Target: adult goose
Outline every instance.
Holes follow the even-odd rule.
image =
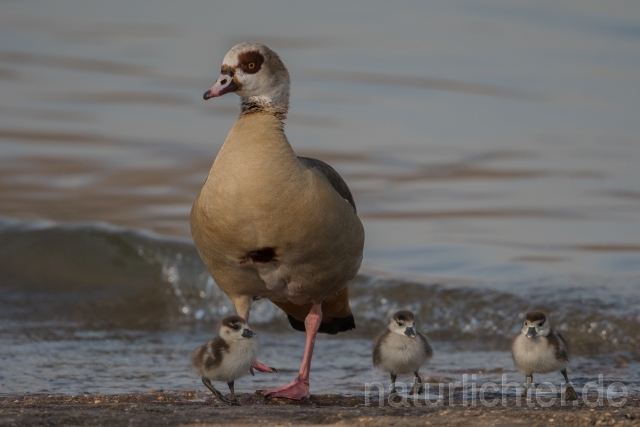
[[[213,164],[207,179],[191,210],[191,231],[200,255],[219,287],[229,296],[239,315],[248,321],[252,301],[266,297],[285,312],[293,329],[306,332],[306,343],[299,374],[291,383],[276,389],[262,391],[265,396],[301,400],[309,397],[309,371],[317,331],[332,334],[356,328],[348,299],[348,283],[356,274],[361,264],[364,244],[364,229],[357,215],[354,200],[346,183],[332,167],[320,160],[296,156],[284,133],[284,122],[289,106],[290,75],[278,55],[263,44],[241,42],[225,55],[217,82],[204,95],[205,100],[233,92],[241,97],[241,113],[228,135]],[[269,370],[265,366],[256,362],[254,369]]]

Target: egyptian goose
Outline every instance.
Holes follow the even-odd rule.
[[[395,313],[391,318],[387,329],[375,339],[373,354],[373,363],[375,367],[390,373],[391,381],[391,395],[396,393],[395,383],[398,374],[406,374],[413,373],[415,377],[415,382],[409,394],[419,394],[423,393],[422,379],[418,371],[421,366],[431,359],[433,352],[426,337],[415,328],[415,321],[413,313],[403,310]]]
[[[203,95],[205,100],[233,92],[241,97],[241,113],[228,135],[214,162],[207,179],[191,210],[191,231],[200,255],[219,287],[229,296],[239,315],[248,321],[252,301],[266,297],[285,312],[293,329],[306,331],[306,345],[298,378],[281,388],[262,391],[266,397],[282,397],[299,400],[309,397],[309,371],[317,331],[332,334],[356,328],[349,304],[347,283],[356,275],[362,260],[364,240],[364,229],[357,215],[354,200],[348,186],[333,168],[320,160],[296,156],[284,132],[284,122],[289,106],[289,73],[277,54],[262,44],[242,43],[233,47],[224,58],[220,74],[214,86]],[[263,364],[253,366],[268,370]]]
[[[234,384],[235,380],[247,374],[257,359],[259,345],[254,332],[249,329],[245,320],[239,316],[233,315],[223,319],[219,329],[219,335],[197,349],[192,356],[192,370],[200,375],[205,386],[222,402],[232,405],[240,405],[235,395]],[[230,398],[225,397],[212,385],[211,381],[222,381],[227,382],[231,394]]]
[[[569,381],[566,369],[569,358],[569,351],[568,344],[561,334],[551,329],[545,313],[538,311],[532,311],[527,313],[520,333],[515,337],[512,347],[512,354],[514,362],[518,370],[526,375],[526,383],[521,397],[526,397],[533,379],[533,373],[546,373],[560,370],[566,381],[566,391],[564,396],[566,400],[578,400],[577,394]]]

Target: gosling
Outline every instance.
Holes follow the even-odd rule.
[[[533,379],[533,373],[546,373],[556,371],[560,371],[564,377],[566,384],[565,400],[572,401],[578,399],[577,393],[570,383],[567,373],[566,366],[569,361],[569,350],[568,343],[561,334],[551,329],[546,314],[540,311],[530,311],[526,316],[521,332],[515,337],[512,347],[512,354],[515,365],[520,372],[526,375],[526,382],[522,397],[526,397]]]
[[[406,374],[413,373],[416,379],[409,394],[422,394],[423,390],[422,380],[418,372],[420,367],[432,358],[433,352],[425,336],[418,332],[415,327],[415,321],[413,313],[403,310],[395,313],[391,318],[387,330],[376,338],[373,353],[373,363],[375,367],[390,373],[391,381],[391,395],[396,394],[395,382],[398,374]]]
[[[247,374],[254,366],[259,350],[259,344],[255,333],[249,329],[246,320],[239,316],[234,315],[223,318],[219,331],[219,335],[194,351],[192,358],[192,370],[201,376],[203,384],[216,396],[218,400],[229,405],[241,405],[235,396],[234,385],[235,380]],[[230,392],[230,398],[226,397],[212,385],[211,381],[222,381],[227,382]]]

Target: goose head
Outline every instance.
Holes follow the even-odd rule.
[[[236,93],[241,99],[243,114],[258,111],[267,111],[276,115],[285,116],[288,109],[290,85],[289,73],[279,56],[265,45],[257,43],[244,42],[233,47],[224,57],[220,73],[214,85],[204,93],[203,98],[206,100],[224,95],[228,93]]]

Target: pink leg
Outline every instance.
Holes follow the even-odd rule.
[[[259,372],[267,372],[271,373],[278,372],[278,370],[269,366],[264,365],[256,360],[253,364],[249,369],[250,374],[256,376],[253,372],[254,369]],[[247,326],[250,330],[251,329],[248,324]]]
[[[274,373],[278,371],[275,368],[271,367],[267,367],[267,366],[257,361],[256,360],[250,368],[249,367],[249,371],[253,377],[254,375],[254,369],[260,372],[263,372]],[[244,317],[243,317],[245,320],[248,319],[248,309],[247,311]],[[249,326],[247,328],[251,329]]]
[[[269,367],[257,361],[255,361],[251,367],[249,368],[250,374],[254,375],[253,369],[254,369],[260,372],[275,373],[277,372],[277,368]]]
[[[316,337],[322,318],[321,304],[314,304],[309,313],[305,319],[306,339],[305,350],[298,377],[290,383],[280,388],[269,390],[264,390],[263,393],[267,398],[276,397],[282,397],[295,400],[302,400],[310,397],[309,386],[309,380],[310,366]]]

